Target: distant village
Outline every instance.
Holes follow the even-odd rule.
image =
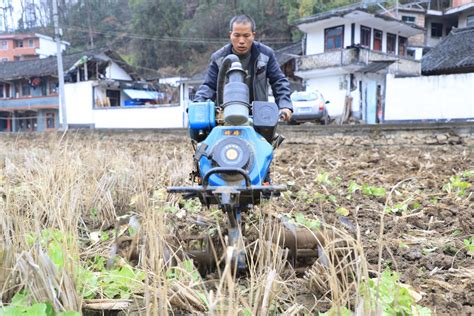
[[[375,13],[362,3],[333,10],[297,20],[296,25],[304,34],[302,41],[275,51],[278,62],[288,78],[294,91],[320,90],[330,102],[328,114],[340,124],[355,122],[365,124],[434,121],[474,121],[474,0],[453,0],[450,7],[442,11],[428,9],[423,0],[388,8],[380,7]],[[69,54],[70,43],[61,41],[65,82],[65,118],[69,128],[127,129],[156,128],[176,128],[187,127],[186,108],[198,86],[203,82],[205,71],[197,75],[171,78],[146,79],[116,52],[109,50],[93,50]],[[56,130],[62,125],[58,94],[57,47],[53,38],[38,33],[14,34],[0,34],[0,131],[7,132]]]

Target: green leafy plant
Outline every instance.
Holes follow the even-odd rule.
[[[349,183],[348,189],[347,189],[349,194],[352,194],[361,189],[361,186],[356,183],[357,182],[351,181]]]
[[[182,261],[181,266],[177,267],[171,267],[167,270],[166,275],[168,280],[178,280],[187,281],[198,282],[202,279],[198,271],[196,270],[192,260],[190,259],[189,259],[187,260]]]
[[[315,182],[319,184],[326,185],[332,185],[332,183],[327,172],[322,172],[316,176]]]
[[[322,316],[352,316],[353,314],[351,310],[350,310],[346,307],[332,306],[331,309],[323,313],[320,313],[317,315]]]
[[[320,225],[320,221],[315,219],[309,219],[304,216],[304,214],[300,213],[296,213],[295,216],[295,222],[298,224],[306,227],[313,230],[314,229],[319,229],[321,224]]]
[[[368,196],[381,197],[386,196],[386,190],[382,187],[378,187],[372,186],[365,184],[363,184],[361,189],[363,194]]]
[[[458,175],[450,177],[450,178],[449,182],[443,186],[443,190],[444,190],[449,193],[454,193],[461,197],[465,195],[467,189],[468,189],[473,185],[469,182],[464,180],[469,177],[467,176],[461,176]],[[470,173],[465,174],[470,176]]]
[[[368,281],[368,289],[361,288],[361,292],[368,290],[368,295],[370,299],[372,309],[375,310],[377,303],[377,295],[378,297],[378,307],[381,308],[383,315],[431,315],[432,313],[430,309],[416,304],[416,301],[409,286],[407,286],[399,282],[399,277],[397,273],[386,269],[381,275],[380,279],[375,278]]]
[[[80,264],[79,259],[72,261],[73,269],[77,282],[77,291],[83,298],[90,299],[96,297],[100,292],[104,297],[111,298],[121,298],[126,299],[130,298],[132,294],[140,291],[142,282],[145,276],[143,272],[126,264],[114,269],[108,270],[105,267],[105,258],[96,255],[92,260],[87,261],[84,266]],[[61,270],[64,266],[67,253],[73,246],[73,241],[72,236],[65,235],[61,231],[52,229],[47,229],[42,231],[39,240],[33,234],[27,235],[27,242],[32,246],[36,241],[44,248],[54,264]]]
[[[24,291],[20,291],[15,294],[12,300],[10,305],[2,308],[0,308],[0,316],[17,316],[21,315],[48,316],[78,316],[81,314],[78,312],[73,312],[75,311],[56,313],[54,310],[52,304],[48,302],[44,302],[30,303],[30,299],[28,294]]]
[[[194,199],[192,199],[183,201],[182,206],[182,208],[186,209],[189,213],[197,213],[201,211],[202,207],[200,201],[196,198]]]
[[[125,265],[116,269],[102,271],[98,277],[98,286],[106,298],[119,298],[126,299],[130,298],[132,294],[140,291],[142,286],[141,282],[145,279],[145,272],[132,268],[130,265]]]
[[[463,241],[464,245],[468,252],[471,256],[474,256],[474,236],[469,237],[471,238],[465,239]]]

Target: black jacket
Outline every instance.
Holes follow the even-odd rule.
[[[289,82],[281,70],[276,60],[274,52],[270,47],[258,42],[254,42],[251,48],[250,68],[249,70],[252,77],[253,87],[249,87],[251,90],[250,95],[255,97],[249,102],[256,101],[268,101],[268,90],[267,81],[271,85],[275,101],[280,109],[286,108],[293,110],[290,96],[291,92]],[[228,44],[212,54],[211,59],[204,82],[199,88],[193,101],[198,102],[209,100],[215,101],[219,68],[222,64],[223,60],[227,55],[232,54],[232,44]]]

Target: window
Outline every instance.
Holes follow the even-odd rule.
[[[339,49],[343,47],[344,31],[344,26],[339,26],[337,27],[336,27],[325,29],[325,50],[328,50]]]
[[[442,23],[431,23],[431,37],[442,37],[443,25]]]
[[[118,90],[107,90],[106,92],[106,96],[108,101],[112,107],[120,106],[120,91]]]
[[[382,35],[383,35],[382,31],[374,29],[374,37],[373,46],[373,50],[381,51],[382,49]]]
[[[28,42],[28,47],[34,47],[34,40],[33,39],[29,39]]]
[[[22,40],[18,40],[16,41],[15,42],[15,47],[20,48],[24,47],[23,41]]]
[[[8,48],[8,41],[4,40],[3,39],[0,43],[0,49],[3,50],[7,50]]]
[[[398,46],[399,44],[398,50],[398,54],[401,56],[406,56],[407,54],[407,38],[399,36]]]
[[[467,16],[466,25],[466,26],[470,27],[468,26],[474,26],[474,15],[469,15],[471,16]]]
[[[4,85],[2,84],[0,84],[0,98],[4,98]]]
[[[407,56],[413,58],[415,58],[416,53],[415,49],[407,49]]]
[[[416,19],[414,16],[408,16],[402,15],[402,21],[407,23],[414,24]]]
[[[56,113],[52,112],[47,112],[46,115],[46,127],[47,129],[51,129],[56,127]]]
[[[361,46],[364,46],[370,48],[371,32],[371,28],[365,27],[366,26],[361,26],[361,37],[360,42]]]
[[[387,53],[392,54],[396,54],[396,36],[395,34],[387,33]]]

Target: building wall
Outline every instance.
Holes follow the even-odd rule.
[[[38,38],[39,44],[38,48],[36,50],[36,54],[41,58],[47,58],[45,57],[56,55],[57,50],[56,46],[56,42],[53,40],[48,39],[44,38]],[[61,45],[61,49],[63,52],[66,48],[66,46],[63,42]]]
[[[328,21],[328,22],[315,28],[309,30],[307,34],[306,47],[306,55],[319,54],[324,53],[324,46],[325,44],[324,39],[325,29],[342,25],[344,25],[344,43],[343,48],[347,47],[351,45],[352,36],[351,33],[352,23],[349,22],[343,23],[335,21]],[[365,26],[371,28],[371,33],[370,48],[373,49],[374,35],[374,27],[367,23],[355,23],[354,44],[360,44],[361,40],[361,26]],[[396,48],[396,54],[398,54],[398,35],[406,37],[402,34],[398,34],[392,30],[389,32],[383,28],[376,28],[383,32],[382,37],[382,48],[381,52],[387,52],[386,46],[387,40],[387,33],[391,33],[397,35]],[[417,36],[409,37],[409,44],[416,45],[422,46],[424,42],[424,34],[418,34]],[[414,38],[413,44],[410,38]],[[423,24],[424,22],[424,16],[423,18]]]
[[[114,63],[110,63],[112,64],[106,69],[106,78],[118,80],[132,80],[131,76],[124,70],[121,67]]]
[[[473,1],[471,0],[452,0],[452,7],[456,7],[471,3]]]
[[[307,33],[306,50],[306,55],[317,54],[324,52],[324,29],[339,26],[344,24],[344,43],[343,47],[351,46],[351,23],[347,22],[343,23],[336,21],[329,21],[322,26],[318,26],[318,28],[314,28],[312,31]]]
[[[93,109],[93,87],[94,81],[85,81],[87,82],[69,83],[65,84],[65,93],[66,107],[67,123],[69,124],[88,125],[93,124],[94,120],[92,109]],[[60,122],[62,123],[62,118],[60,118]]]
[[[465,11],[466,12],[461,12],[459,16],[458,25],[459,28],[466,27],[467,25],[467,17],[473,15],[474,15],[474,7],[473,9]]]
[[[391,121],[406,120],[438,120],[474,118],[474,73],[464,74],[433,76],[429,76],[410,78],[395,78],[392,76],[387,77],[385,112],[385,120]]]
[[[94,108],[93,91],[93,86],[97,81],[88,81],[84,82],[65,84],[66,107],[67,119],[68,125],[82,125],[93,126],[96,128],[115,128],[119,129],[126,128],[134,129],[149,128],[177,128],[184,127],[184,104],[175,106],[155,106],[133,107],[118,107]],[[95,90],[100,91],[100,89]]]
[[[332,117],[338,116],[342,114],[345,101],[346,93],[347,75],[333,75],[335,76],[317,77],[319,78],[308,79],[306,82],[306,91],[312,91],[317,90],[322,93],[325,99],[331,102],[327,106],[328,114]]]
[[[55,41],[46,37],[41,35],[35,36],[25,37],[25,35],[19,35],[17,39],[11,36],[6,39],[0,39],[0,41],[8,41],[8,49],[4,50],[0,49],[0,62],[3,58],[7,58],[9,62],[10,61],[14,61],[16,56],[16,60],[21,60],[35,58],[45,58],[49,56],[56,55],[56,45]],[[23,47],[15,47],[15,40],[23,40]],[[61,45],[63,52],[66,48],[64,41]],[[29,45],[31,40],[33,41],[31,46]]]
[[[35,50],[37,46],[38,48],[39,42],[37,38],[24,38],[26,39],[22,39],[23,43],[23,47],[15,47],[15,41],[17,40],[11,39],[0,39],[0,41],[8,41],[8,49],[4,50],[0,49],[0,60],[6,58],[10,61],[14,61],[15,57],[19,60],[25,59],[21,56],[31,56],[36,55]],[[33,45],[29,47],[29,40],[32,39],[33,41]]]
[[[425,26],[425,15],[423,11],[423,13],[415,12],[401,12],[400,14],[400,18],[405,15],[415,17],[415,24],[419,26],[424,28]],[[409,42],[409,46],[424,46],[425,38],[425,34],[424,33],[420,34],[419,34],[409,37],[408,42]]]
[[[442,40],[442,38],[446,36],[446,26],[448,26],[444,23],[444,19],[441,17],[427,17],[426,20],[426,30],[427,34],[426,39],[426,45],[430,47],[434,47],[435,46]],[[442,37],[432,37],[431,35],[432,23],[441,23],[443,24],[443,28]]]

